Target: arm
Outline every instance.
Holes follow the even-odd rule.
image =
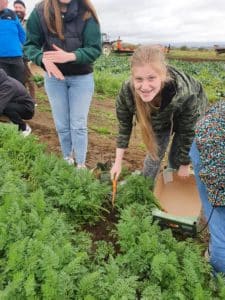
[[[129,109],[128,105],[126,101],[127,99],[129,102],[131,95],[128,90],[129,88],[128,83],[125,82],[122,87],[120,92],[116,100],[116,108],[117,118],[119,122],[119,130],[117,140],[117,145],[115,162],[111,170],[111,177],[113,180],[114,176],[117,180],[121,172],[122,166],[122,162],[125,150],[128,146],[132,130],[133,113]],[[133,102],[131,100],[131,106]]]
[[[64,78],[63,74],[61,72],[55,64],[55,63],[44,56],[42,48],[44,43],[44,35],[37,12],[34,9],[27,22],[27,38],[24,46],[24,50],[25,56],[39,66],[44,67],[49,76],[49,77],[54,76],[58,79],[63,80]],[[61,48],[60,51],[61,53]]]
[[[24,45],[24,52],[27,58],[32,61],[39,66],[42,66],[42,60],[43,54],[42,47],[44,43],[44,34],[41,27],[40,23],[39,18],[35,10],[33,10],[30,16],[27,21],[27,24],[26,28],[27,36],[26,41]]]
[[[6,82],[4,82],[0,84],[0,115],[4,113],[3,112],[7,105],[11,100],[13,97],[15,93],[11,85]]]
[[[110,172],[111,176],[111,180],[112,180],[115,178],[117,181],[120,174],[122,169],[122,162],[125,150],[126,149],[117,148],[116,151],[116,155],[115,162]]]
[[[76,63],[81,64],[87,64],[92,63],[100,56],[102,48],[101,39],[100,27],[95,20],[91,17],[92,18],[88,19],[83,33],[83,47],[76,50],[74,53],[76,57]]]
[[[83,34],[83,44],[82,48],[79,48],[73,52],[67,52],[53,44],[53,51],[48,51],[44,53],[44,59],[56,63],[65,63],[73,61],[78,64],[87,64],[92,63],[98,58],[101,53],[101,37],[100,30],[99,26],[93,18],[90,18],[87,22]]]
[[[175,129],[174,127],[177,150],[176,152],[177,156],[176,160],[177,160],[179,166],[188,166],[190,162],[189,151],[194,138],[195,133],[195,129],[196,123],[199,117],[198,104],[200,101],[196,95],[189,95],[184,102],[180,111],[176,114],[174,118],[175,122]]]

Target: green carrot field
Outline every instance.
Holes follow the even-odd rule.
[[[43,77],[37,74],[34,78],[36,85],[37,104],[36,114],[31,124],[34,133],[25,139],[19,134],[13,125],[0,123],[0,167],[1,171],[0,182],[0,300],[158,300],[225,300],[225,279],[220,276],[213,277],[211,268],[204,258],[205,241],[173,235],[171,229],[162,229],[153,221],[152,210],[159,205],[153,193],[153,182],[139,175],[131,174],[130,169],[123,169],[123,181],[117,187],[115,207],[112,207],[112,186],[107,172],[106,181],[89,170],[78,170],[68,165],[60,158],[58,141],[52,119],[50,106],[43,88]],[[95,64],[95,87],[96,91],[90,113],[89,132],[90,141],[89,145],[88,162],[91,166],[112,156],[115,150],[116,125],[115,108],[115,98],[123,81],[129,77],[129,57],[112,55],[100,57]],[[183,70],[202,82],[211,103],[225,97],[225,62],[216,60],[195,62],[168,58],[169,64]],[[145,148],[138,138],[131,146],[129,152],[131,165],[137,167],[145,153]],[[183,56],[185,51],[181,51],[173,57]]]

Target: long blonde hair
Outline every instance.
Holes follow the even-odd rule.
[[[167,68],[164,54],[162,48],[158,46],[141,46],[136,49],[131,58],[131,72],[134,67],[146,65],[147,64],[152,66],[156,72],[160,75],[162,83],[161,88],[163,87],[165,83],[171,80]],[[153,160],[159,160],[158,153],[158,146],[155,134],[152,127],[151,116],[152,108],[150,103],[142,101],[141,97],[137,94],[133,85],[133,90],[137,113],[137,119],[140,125],[143,141],[146,147],[149,152],[149,154]],[[155,96],[160,98],[160,95]]]
[[[62,40],[64,40],[63,25],[61,14],[60,4],[58,0],[44,0],[44,16],[47,26],[48,30],[53,33],[58,35],[58,37]],[[81,4],[86,10],[86,11],[83,16],[84,20],[89,18],[91,15],[95,19],[98,24],[99,24],[99,20],[94,6],[91,2],[90,0],[75,0],[80,2],[80,6]]]

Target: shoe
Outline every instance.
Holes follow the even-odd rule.
[[[26,129],[22,131],[22,135],[25,137],[28,137],[26,136],[30,135],[31,131],[32,131],[31,127],[27,124],[26,125]]]
[[[87,169],[86,165],[84,164],[78,164],[76,168],[79,169]]]
[[[71,157],[65,157],[64,160],[70,165],[74,165],[74,159]]]

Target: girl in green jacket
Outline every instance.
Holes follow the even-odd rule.
[[[27,40],[24,47],[25,55],[32,61],[43,68],[46,71],[45,76],[45,87],[51,106],[54,120],[58,134],[64,159],[70,164],[74,164],[74,158],[78,168],[85,168],[85,164],[87,148],[87,119],[90,105],[94,89],[93,72],[93,63],[101,53],[101,37],[98,19],[94,7],[89,0],[45,0],[36,5],[27,22]]]
[[[189,152],[195,133],[195,125],[198,119],[206,110],[207,98],[200,83],[193,78],[166,64],[163,52],[159,47],[153,46],[140,46],[134,53],[131,60],[131,79],[123,84],[116,102],[116,110],[119,123],[119,132],[117,140],[116,159],[111,171],[111,177],[117,179],[121,171],[123,155],[128,145],[131,134],[134,121],[136,117],[140,127],[144,143],[146,146],[148,153],[145,160],[143,174],[154,179],[159,169],[161,161],[165,154],[170,139],[173,135],[173,140],[170,147],[169,162],[171,167],[178,170],[178,175],[186,178],[189,174],[189,165],[190,163]]]

